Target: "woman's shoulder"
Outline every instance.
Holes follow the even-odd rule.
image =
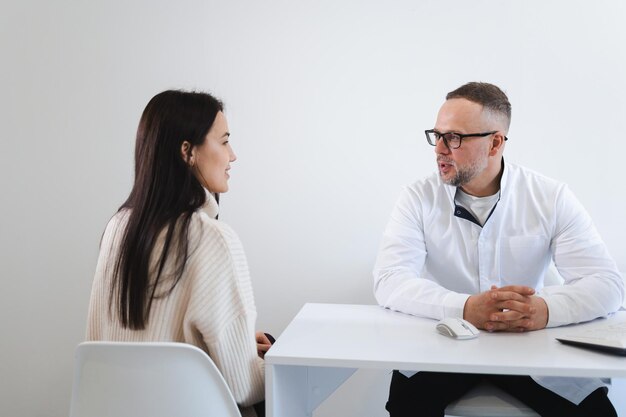
[[[121,208],[115,213],[111,217],[108,222],[105,230],[117,228],[121,225],[125,225],[128,221],[130,213],[130,209],[126,208]]]
[[[193,213],[189,226],[189,234],[191,239],[202,245],[209,244],[221,244],[224,248],[229,249],[241,248],[241,243],[237,234],[227,223],[213,218],[201,210],[199,210]]]
[[[220,277],[218,281],[223,293],[226,287],[238,288],[237,293],[242,291],[247,294],[250,286],[246,255],[238,236],[229,225],[210,216],[200,211],[196,211],[192,216],[189,226],[188,234],[189,240],[189,272],[205,283],[207,280],[215,282],[215,277]],[[235,279],[223,279],[226,275],[235,277]]]
[[[104,232],[101,239],[101,247],[104,243],[105,248],[106,247],[110,246],[115,239],[115,241],[119,240],[121,235],[127,224],[129,219],[130,210],[128,209],[122,208],[115,213],[109,220],[106,225]]]

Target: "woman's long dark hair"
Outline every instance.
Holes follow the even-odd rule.
[[[167,293],[171,292],[182,276],[188,255],[188,227],[193,212],[204,204],[206,199],[205,191],[182,155],[182,143],[187,140],[193,147],[203,143],[218,113],[224,109],[222,103],[208,93],[177,91],[169,90],[154,96],[146,106],[140,120],[137,133],[135,152],[135,179],[131,193],[119,210],[130,209],[127,226],[124,231],[119,252],[115,260],[109,306],[115,298],[118,302],[117,314],[123,326],[135,330],[144,329],[148,319],[151,306],[167,259],[172,256],[174,261],[173,281]],[[158,237],[165,230],[164,245],[158,260],[156,278],[151,282],[149,277],[151,257]]]

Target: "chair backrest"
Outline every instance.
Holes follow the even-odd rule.
[[[70,410],[70,417],[175,417],[179,416],[194,417],[242,417],[225,381],[213,362],[205,352],[193,346],[181,343],[143,342],[139,343],[125,342],[84,342],[76,348],[73,386]]]
[[[538,417],[540,416],[529,407],[507,393],[489,383],[481,383],[467,393],[460,399],[448,405],[445,411],[446,416],[463,417]]]

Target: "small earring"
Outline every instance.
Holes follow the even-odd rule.
[[[195,160],[192,156],[190,159],[190,167],[192,167],[192,169],[195,165]]]

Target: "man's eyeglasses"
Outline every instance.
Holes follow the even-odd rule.
[[[445,145],[450,149],[458,149],[461,145],[462,139],[470,137],[483,137],[491,135],[497,133],[497,131],[493,131],[480,133],[463,134],[452,132],[442,133],[432,129],[430,129],[425,131],[426,137],[429,144],[436,147],[436,144],[439,139],[443,139]],[[509,140],[505,135],[504,140]]]

